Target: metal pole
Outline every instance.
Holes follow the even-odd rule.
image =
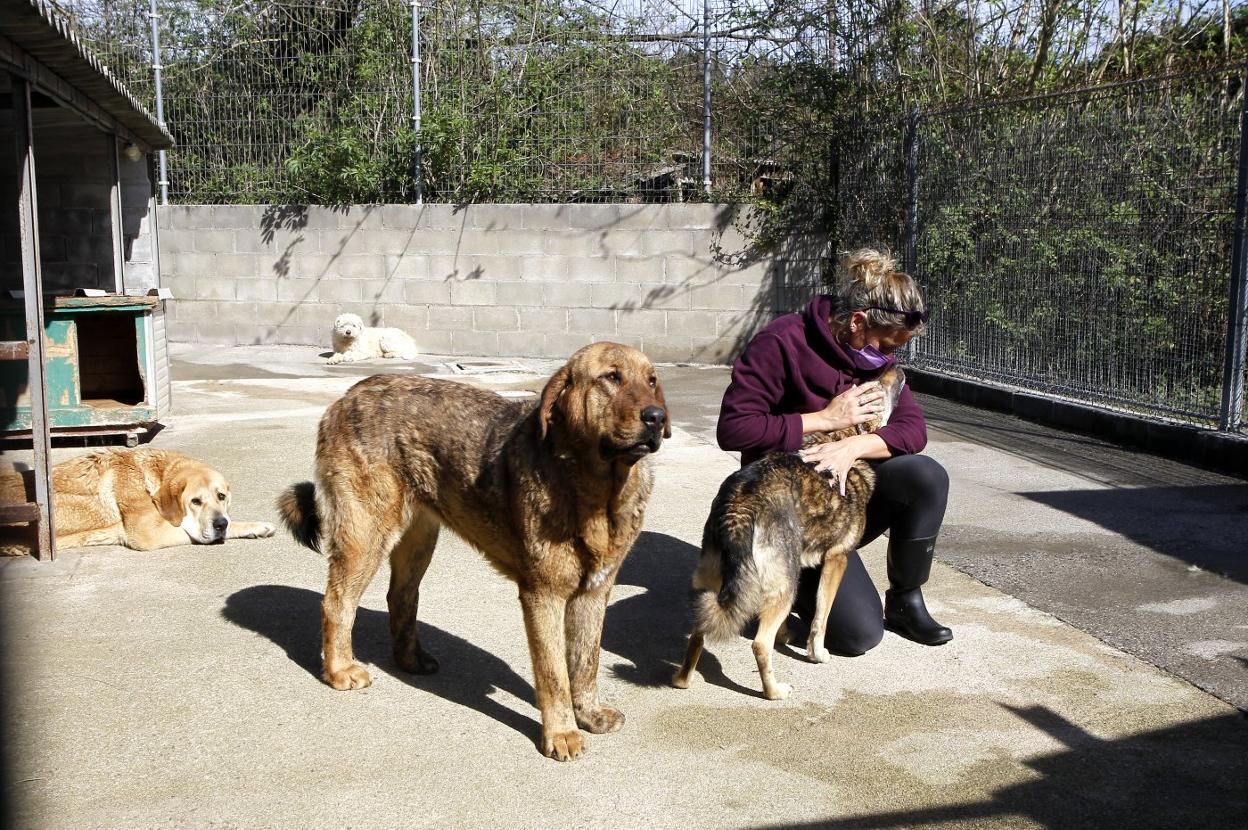
[[[415,198],[416,204],[423,204],[423,168],[421,138],[422,122],[420,72],[421,62],[419,46],[419,0],[410,0],[412,36],[411,56],[413,85],[413,112],[412,119],[415,138],[414,163]]]
[[[31,409],[31,432],[35,496],[39,516],[37,532],[39,560],[55,558],[55,531],[52,501],[50,450],[50,425],[47,403],[47,386],[42,283],[39,242],[37,195],[29,81],[13,73],[11,78],[14,130],[16,145],[18,197],[17,205],[23,279],[28,369],[28,381]]]
[[[162,74],[163,67],[160,60],[159,22],[160,16],[157,10],[157,0],[150,0],[150,8],[149,15],[151,26],[155,98],[157,123],[162,129],[166,129],[163,107]],[[158,151],[159,165],[159,182],[162,205],[167,205],[168,187],[166,152],[162,149]]]
[[[918,134],[919,112],[917,108],[912,108],[908,115],[904,141],[905,145],[908,194],[903,258],[905,270],[913,276],[917,265],[917,245],[918,201],[919,190],[918,183]]]
[[[122,142],[116,133],[107,133],[107,140],[111,182],[109,200],[110,228],[113,254],[114,280],[114,291],[119,294],[125,294],[125,264],[120,156]]]
[[[704,0],[703,5],[703,127],[703,183],[705,193],[709,196],[711,192],[712,181],[711,176],[711,104],[712,100],[711,85],[711,11],[710,0]]]
[[[1229,292],[1227,332],[1222,396],[1219,425],[1222,430],[1233,431],[1243,425],[1245,360],[1248,348],[1248,253],[1245,249],[1245,226],[1248,215],[1248,96],[1241,85],[1241,107],[1238,173]]]
[[[919,198],[919,148],[918,129],[920,116],[918,108],[912,108],[909,113],[905,134],[905,142],[908,194],[903,259],[906,272],[917,279],[917,245]],[[917,353],[917,338],[913,338],[907,343],[906,354],[909,359],[913,359]]]

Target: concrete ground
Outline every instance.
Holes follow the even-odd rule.
[[[1032,827],[1243,828],[1248,818],[1248,603],[1244,602],[1247,484],[929,399],[930,453],[949,468],[954,490],[927,597],[934,614],[956,631],[953,643],[930,649],[890,635],[868,655],[814,666],[792,647],[776,659],[777,673],[796,688],[786,702],[765,702],[746,639],[712,648],[689,691],[666,685],[685,648],[688,585],[710,500],[737,460],[714,447],[714,421],[727,370],[668,365],[660,368],[677,429],[655,458],[657,480],[644,531],[623,571],[605,622],[601,678],[602,694],[629,717],[621,733],[591,737],[588,755],[568,765],[541,757],[529,662],[515,589],[456,538],[444,534],[422,595],[423,638],[443,666],[436,676],[405,676],[390,661],[383,571],[365,594],[355,629],[356,653],[374,671],[372,687],[337,693],[319,681],[319,608],[326,563],[285,536],[145,553],[105,547],[62,552],[52,564],[16,558],[0,563],[8,801],[15,826],[40,828],[537,827]],[[359,377],[379,371],[435,372],[516,395],[539,388],[554,362],[427,358],[414,367],[381,360],[328,368],[315,349],[293,347],[211,348],[174,346],[175,410],[151,444],[201,456],[233,481],[235,518],[275,520],[275,493],[311,474],[316,422],[323,408]],[[884,586],[883,541],[863,549],[869,572]],[[58,459],[84,450],[58,447]]]

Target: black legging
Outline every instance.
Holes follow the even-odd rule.
[[[945,513],[948,491],[948,474],[938,462],[926,455],[905,455],[871,463],[877,475],[877,482],[867,510],[867,524],[860,546],[867,544],[888,529],[891,540],[925,539],[938,535]],[[829,615],[825,645],[834,653],[851,656],[862,654],[879,644],[883,637],[883,610],[879,595],[857,552],[849,553],[847,567]],[[802,572],[797,605],[813,610],[820,569],[807,569]]]

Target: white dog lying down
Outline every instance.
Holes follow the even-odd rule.
[[[411,336],[397,328],[379,328],[365,326],[361,317],[351,313],[343,313],[336,318],[333,328],[332,342],[334,354],[326,361],[330,364],[335,364],[379,357],[412,360],[418,355],[418,348]]]

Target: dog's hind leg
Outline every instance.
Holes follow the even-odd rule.
[[[352,632],[361,595],[374,576],[385,554],[394,545],[394,536],[383,531],[383,523],[368,515],[356,504],[353,509],[338,505],[339,512],[326,538],[329,561],[327,586],[322,605],[323,680],[335,689],[347,690],[367,687],[372,682],[368,671],[355,661],[352,644]]]
[[[807,642],[807,659],[813,662],[825,663],[831,661],[831,656],[824,645],[827,623],[831,608],[847,566],[847,555],[839,553],[830,553],[824,556],[820,580],[816,595],[815,611],[812,619]]]
[[[440,522],[431,512],[417,507],[412,521],[390,553],[391,575],[387,600],[394,659],[404,671],[425,674],[437,672],[438,661],[421,647],[417,621],[420,583],[430,563],[440,530]]]
[[[695,630],[690,636],[687,651],[683,664],[673,678],[672,683],[675,688],[686,689],[690,686],[692,675],[703,652],[704,644],[704,635],[699,631]]]
[[[693,630],[690,636],[684,662],[671,681],[674,687],[684,689],[688,688],[697,665],[703,652],[705,639],[708,633],[714,631],[714,627],[708,627],[707,613],[699,614],[697,610],[698,598],[704,597],[711,602],[702,607],[707,610],[714,608],[715,598],[723,586],[722,562],[723,557],[720,546],[704,539],[704,552],[693,574],[692,585],[695,609]]]
[[[769,700],[781,700],[787,698],[792,688],[789,684],[779,683],[775,680],[771,663],[771,658],[778,631],[787,618],[791,608],[792,598],[786,594],[776,599],[770,599],[760,613],[756,635],[752,643],[752,649],[757,662],[763,687],[763,695]]]

